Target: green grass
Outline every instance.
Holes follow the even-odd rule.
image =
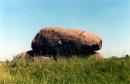
[[[56,62],[52,60],[48,61],[39,61],[31,62],[33,61],[28,61],[17,59],[15,61],[9,62],[11,61],[4,62],[0,62],[0,84],[130,84],[130,59],[129,57],[125,58],[115,58],[115,57],[107,59],[99,60],[97,60],[93,58],[79,58],[75,57],[71,59],[60,58],[57,62]]]

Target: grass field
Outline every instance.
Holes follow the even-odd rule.
[[[128,57],[119,58],[113,57],[113,58],[97,60],[93,58],[82,58],[72,57],[74,58],[70,59],[61,58],[56,62],[52,60],[46,61],[39,61],[31,62],[33,61],[28,61],[17,59],[14,61],[12,61],[0,62],[0,84],[130,84],[130,58]]]

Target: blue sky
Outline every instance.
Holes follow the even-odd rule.
[[[130,40],[129,36],[130,28],[130,1],[128,0],[0,0],[0,45],[1,43],[0,50],[0,59],[5,59],[10,57],[10,58],[14,55],[19,52],[24,51],[31,49],[31,42],[34,37],[38,31],[42,28],[49,26],[56,26],[60,27],[71,28],[80,29],[95,33],[103,39],[103,47],[101,51],[100,52],[106,56],[106,57],[112,55],[121,55],[130,52],[130,44],[129,46]]]

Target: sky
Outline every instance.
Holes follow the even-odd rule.
[[[0,0],[0,60],[10,59],[18,53],[32,49],[31,48],[31,42],[34,37],[39,31],[41,29],[48,26],[68,28],[79,29],[94,33],[102,38],[103,42],[103,46],[101,50],[99,52],[105,56],[105,57],[114,56],[121,56],[125,54],[130,54],[130,40],[129,36],[130,30],[130,1],[128,0]]]

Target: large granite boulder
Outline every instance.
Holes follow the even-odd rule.
[[[37,34],[33,40],[31,46],[33,50],[32,53],[32,55],[40,55],[38,54],[43,55],[48,55],[52,56],[51,55],[55,57],[55,56],[59,55],[60,56],[64,56],[81,55],[88,54],[96,51],[101,49],[102,45],[102,41],[101,38],[89,32],[84,31],[80,30],[68,29],[59,28],[55,27],[46,27],[48,28],[41,29]]]

